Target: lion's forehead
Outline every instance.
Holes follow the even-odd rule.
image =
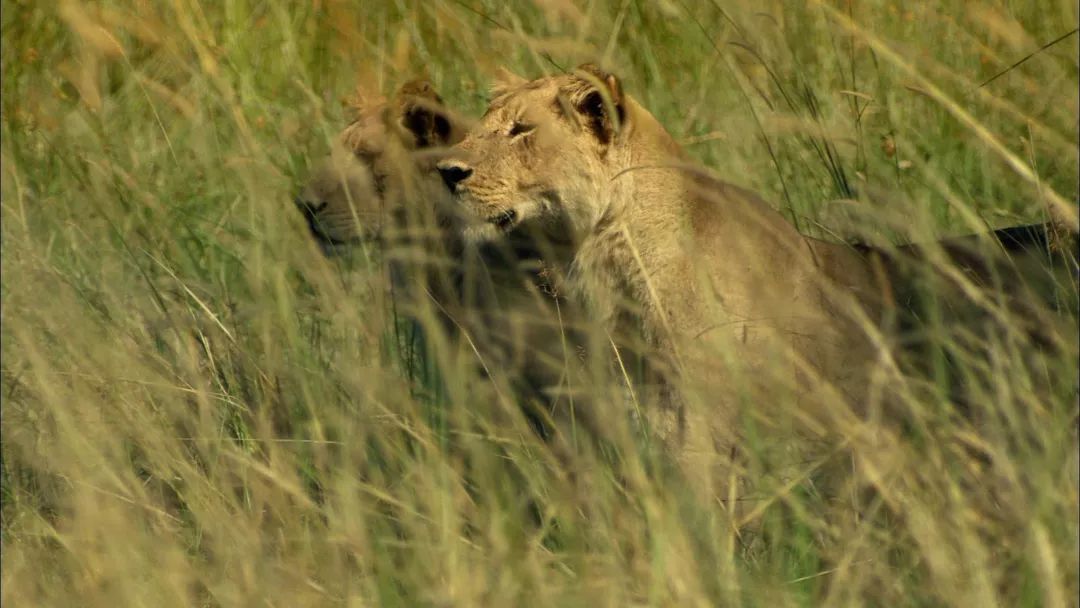
[[[346,127],[339,135],[339,139],[347,148],[355,153],[380,154],[385,146],[389,135],[386,128],[386,124],[382,114],[366,115],[355,120]]]
[[[566,100],[561,89],[552,88],[539,90],[526,90],[505,94],[498,105],[491,105],[481,121],[481,132],[490,133],[503,132],[516,122],[524,122],[534,125],[548,121],[566,118]]]
[[[509,108],[520,108],[526,106],[541,106],[550,105],[560,94],[573,88],[573,76],[559,75],[539,79],[523,83],[501,93],[489,102],[487,113],[491,114],[499,112]]]

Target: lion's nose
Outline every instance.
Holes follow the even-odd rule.
[[[458,184],[469,177],[474,172],[471,168],[458,161],[443,161],[436,165],[445,184],[451,192],[457,192],[457,188]]]
[[[301,197],[297,197],[293,200],[297,207],[306,218],[311,219],[315,218],[322,209],[326,207],[327,203],[325,202],[310,202]]]

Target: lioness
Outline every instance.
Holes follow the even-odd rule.
[[[429,228],[439,224],[436,211],[447,200],[448,192],[433,167],[433,159],[424,157],[419,151],[452,145],[462,140],[464,129],[460,121],[444,108],[442,101],[427,80],[415,80],[404,84],[390,101],[379,99],[356,104],[354,118],[336,139],[330,157],[318,166],[295,201],[307,221],[313,235],[327,253],[339,252],[345,246],[386,237],[388,232],[404,230],[411,221],[411,228]]]
[[[545,436],[560,404],[555,392],[562,383],[568,353],[564,351],[561,320],[571,313],[552,291],[537,253],[524,237],[503,244],[475,247],[459,238],[449,190],[433,165],[440,149],[462,140],[463,121],[445,107],[430,83],[420,80],[405,84],[390,101],[379,100],[358,107],[356,117],[341,133],[330,158],[318,168],[296,201],[312,233],[327,254],[340,254],[363,242],[377,244],[380,254],[388,260],[392,283],[401,299],[400,306],[408,316],[433,308],[441,330],[461,345],[465,356],[478,358],[481,367],[492,377],[508,383],[518,401],[533,402],[525,409],[530,422]]]
[[[805,237],[754,194],[712,178],[690,164],[684,152],[653,116],[623,91],[617,77],[585,64],[574,72],[527,81],[515,77],[502,84],[481,121],[438,167],[457,200],[473,216],[462,232],[470,242],[491,242],[526,225],[546,231],[552,240],[572,242],[572,253],[561,265],[568,286],[623,344],[638,330],[659,362],[659,410],[650,414],[662,438],[681,444],[685,454],[728,451],[737,405],[747,395],[762,407],[776,398],[793,396],[807,404],[818,396],[862,406],[866,385],[864,373],[875,352],[861,325],[877,318],[874,274],[865,257],[850,248]],[[678,388],[693,385],[709,396],[706,407],[685,408],[690,395]]]

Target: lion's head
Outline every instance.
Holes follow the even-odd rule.
[[[303,214],[313,235],[328,254],[366,239],[378,239],[403,214],[414,212],[427,217],[446,201],[448,192],[434,169],[434,158],[423,153],[429,150],[452,145],[461,140],[463,130],[442,104],[442,100],[427,81],[418,80],[402,85],[392,101],[380,100],[355,107],[356,117],[337,138],[330,156],[318,167],[295,201]]]
[[[636,104],[623,94],[618,78],[591,65],[583,65],[574,72],[527,81],[514,76],[498,85],[486,114],[452,153],[453,157],[437,164],[444,180],[472,220],[465,229],[467,239],[485,242],[523,226],[539,227],[555,238],[579,237],[597,223],[606,206],[616,197],[612,181],[636,156],[628,138],[635,128]],[[551,234],[554,229],[574,232],[570,235]]]

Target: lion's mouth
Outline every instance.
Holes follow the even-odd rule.
[[[297,199],[296,205],[303,216],[305,220],[311,235],[319,245],[324,254],[330,255],[339,249],[356,243],[359,239],[345,239],[332,236],[320,220],[320,212],[327,207],[327,202],[311,203]]]
[[[303,216],[313,237],[322,244],[331,245],[335,245],[344,244],[326,233],[319,219],[319,213],[327,206],[327,202],[315,203],[311,203],[297,199],[295,204]]]
[[[498,229],[502,231],[506,231],[513,227],[516,221],[518,215],[516,211],[511,209],[488,218],[486,222],[493,225]]]

